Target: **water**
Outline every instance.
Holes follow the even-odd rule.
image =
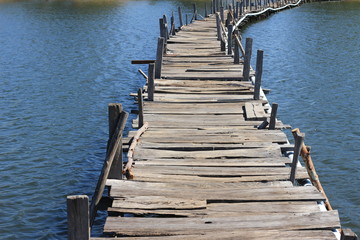
[[[158,20],[165,12],[168,16],[180,6],[190,14],[192,1],[116,1],[108,0],[44,2],[40,1],[14,1],[0,3],[0,140],[1,186],[0,199],[0,235],[2,239],[66,239],[66,196],[76,194],[92,194],[104,159],[107,136],[107,103],[120,101],[128,112],[136,108],[128,94],[143,85],[144,81],[137,71],[138,66],[130,65],[131,59],[154,59],[158,33]],[[279,113],[282,120],[306,132],[306,143],[313,147],[313,157],[322,181],[334,208],[339,209],[344,224],[359,233],[359,149],[359,114],[357,110],[359,81],[359,71],[356,65],[360,60],[358,39],[359,31],[359,3],[327,3],[323,4],[310,4],[277,14],[266,20],[252,25],[244,31],[245,36],[254,36],[254,45],[265,50],[264,85],[272,89],[269,99],[280,104]],[[98,226],[93,233],[97,234],[102,231]]]

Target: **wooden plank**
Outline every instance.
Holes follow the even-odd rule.
[[[147,218],[122,218],[108,217],[104,229],[105,232],[119,234],[127,236],[164,236],[180,234],[200,234],[227,230],[231,231],[235,229],[248,230],[256,228],[257,230],[261,229],[265,230],[282,229],[290,230],[323,229],[325,230],[340,227],[337,211],[330,211],[326,212],[306,213],[287,213],[268,215],[269,214],[250,216],[248,215],[244,216],[216,218],[157,218],[156,221],[151,221]]]
[[[246,120],[256,120],[263,121],[267,119],[270,115],[266,113],[265,114],[264,108],[261,102],[252,101],[250,102],[246,102],[245,104],[245,108]]]

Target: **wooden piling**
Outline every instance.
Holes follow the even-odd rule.
[[[77,195],[73,196],[67,196],[67,209],[68,231],[68,240],[86,240],[90,239],[90,233],[89,210],[89,200],[88,196],[84,195]]]
[[[224,25],[225,22],[224,13],[224,7],[220,7],[220,15],[221,21]]]
[[[110,147],[111,140],[114,134],[116,134],[116,128],[118,124],[119,121],[121,121],[121,114],[123,110],[122,108],[122,104],[116,103],[111,103],[108,105],[109,125],[109,138],[108,143],[107,154],[109,154],[111,150]],[[121,173],[123,165],[122,152],[122,144],[116,151],[114,158],[112,162],[108,178],[113,179],[122,179],[122,175]]]
[[[155,88],[154,83],[155,69],[155,64],[151,63],[153,64],[149,64],[148,73],[148,99],[149,101],[153,101],[154,99],[154,94]]]
[[[246,38],[245,53],[244,59],[243,74],[243,80],[245,81],[249,81],[250,73],[250,64],[252,52],[252,38]]]
[[[240,62],[240,45],[239,47],[240,40],[238,43],[237,38],[239,34],[239,32],[240,31],[236,30],[234,32],[235,41],[234,42],[234,64],[239,64]]]
[[[173,37],[176,33],[175,32],[175,23],[174,14],[172,11],[171,20],[170,18],[171,23],[171,27],[170,32]]]
[[[179,21],[179,25],[180,23],[179,29],[181,29],[183,25],[182,12],[181,7],[178,7]]]
[[[270,119],[269,130],[274,130],[276,125],[276,117],[277,113],[278,105],[277,103],[273,103],[271,109],[271,114]]]
[[[155,70],[155,78],[161,78],[161,71],[162,69],[163,55],[166,50],[165,49],[164,43],[165,45],[165,39],[163,37],[159,37],[158,39],[157,48]]]
[[[196,3],[193,3],[193,18],[194,20],[198,20],[197,17],[197,12]]]
[[[254,94],[254,98],[255,100],[259,100],[260,98],[260,90],[262,77],[263,61],[263,50],[258,50],[257,53],[256,70],[255,81]]]
[[[138,117],[138,126],[139,130],[143,125],[144,123],[144,119],[143,104],[143,93],[142,88],[139,88],[138,91],[138,112],[139,110]],[[122,170],[121,171],[122,173]]]
[[[205,3],[204,9],[205,7],[205,12],[204,13],[205,17],[208,17],[207,7],[207,3],[205,1],[204,5]]]
[[[290,176],[290,180],[294,185],[295,183],[296,172],[297,170],[298,158],[300,154],[301,148],[302,147],[305,135],[303,133],[296,135],[295,142],[294,151],[292,163],[291,168]]]
[[[232,37],[233,33],[232,35],[233,30],[233,26],[234,25],[230,24],[227,26],[228,30],[228,52],[227,50],[228,55],[231,55],[232,53],[232,48],[233,42],[232,44],[233,35]]]
[[[219,14],[220,13],[216,13],[216,18],[217,34],[217,39],[219,42],[222,38],[221,33],[222,35],[221,30],[221,20]]]

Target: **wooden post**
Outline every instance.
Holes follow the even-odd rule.
[[[194,14],[193,19],[195,20],[199,20],[197,18],[197,14],[196,3],[193,3],[193,16]]]
[[[224,8],[222,7],[220,7],[220,15],[221,21],[224,25],[225,22],[224,15]]]
[[[271,107],[271,113],[269,126],[269,130],[274,130],[276,125],[276,117],[277,113],[278,105],[277,103],[273,103]]]
[[[234,64],[239,64],[240,62],[240,47],[237,42],[235,38],[234,49]],[[239,35],[239,31],[237,30],[235,30],[234,33],[235,37]]]
[[[221,22],[219,14],[220,13],[216,13],[216,17],[217,31],[217,39],[219,42],[222,38],[221,33],[222,35],[221,30],[222,32],[221,27]]]
[[[235,19],[239,19],[239,10],[240,2],[236,2],[235,17]]]
[[[245,54],[244,58],[243,75],[243,80],[245,81],[249,81],[250,71],[250,64],[252,52],[252,38],[246,38]]]
[[[228,55],[230,55],[232,54],[232,36],[233,26],[234,25],[230,24],[228,26],[228,53],[227,51]]]
[[[263,61],[263,50],[258,50],[257,53],[256,70],[255,81],[254,94],[254,98],[255,100],[259,100],[260,98],[260,90],[262,77]]]
[[[149,101],[153,101],[154,99],[154,94],[155,88],[154,81],[155,71],[154,67],[155,67],[153,63],[151,63],[150,65],[149,63],[148,74],[148,99]]]
[[[339,240],[358,240],[358,236],[350,229],[341,229],[341,239]]]
[[[207,3],[205,1],[205,17],[208,17],[207,7]]]
[[[292,165],[291,164],[290,180],[294,185],[295,183],[295,179],[297,167],[298,162],[298,158],[300,154],[300,151],[304,141],[305,134],[301,133],[295,138],[295,142],[293,158]]]
[[[139,109],[138,118],[138,127],[139,129],[143,126],[144,122],[143,104],[143,99],[142,88],[139,88],[138,91],[138,111]]]
[[[327,209],[329,211],[333,209],[326,195],[318,176],[314,165],[312,160],[310,151],[310,147],[304,145],[303,143],[302,148],[300,154],[305,164],[306,169],[309,175],[310,179],[312,183],[323,195],[325,199],[325,205]],[[294,137],[294,140],[300,134],[300,130],[297,128],[292,130],[292,133]]]
[[[68,240],[90,240],[90,233],[89,210],[89,200],[88,196],[84,195],[77,195],[73,196],[67,196],[67,210],[68,232]]]
[[[116,103],[111,103],[108,105],[109,129],[109,138],[107,148],[107,156],[110,152],[112,150],[108,148],[110,148],[110,143],[113,136],[116,132],[116,128],[118,124],[119,121],[122,121],[121,116],[121,112],[123,111],[122,104]],[[116,148],[116,153],[113,161],[111,166],[108,178],[113,179],[122,179],[122,173],[121,175],[123,165],[122,152],[122,143],[121,145],[117,150]]]
[[[164,38],[165,41],[164,42],[165,46],[167,42],[167,31],[165,25],[164,18],[160,18],[159,20],[160,28],[160,37]]]
[[[164,50],[164,43],[165,41],[163,37],[159,37],[158,39],[157,50],[156,56],[155,69],[155,78],[157,78],[157,79],[161,78],[161,74],[163,58]]]
[[[169,33],[167,19],[166,15],[163,15],[163,19],[165,31],[163,32],[167,33],[165,35],[166,37],[164,38],[169,39]]]
[[[171,35],[175,35],[176,34],[175,31],[175,23],[174,14],[172,11],[171,20],[170,18],[171,23],[171,27],[170,31]]]
[[[180,30],[183,25],[182,12],[180,7],[178,7],[179,21],[180,25],[179,28]]]
[[[188,25],[188,14],[185,15],[186,19],[186,25]]]

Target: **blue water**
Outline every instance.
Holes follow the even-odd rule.
[[[104,158],[107,139],[107,104],[113,102],[123,103],[126,110],[137,109],[129,95],[145,83],[137,71],[139,66],[131,65],[130,59],[154,59],[159,19],[165,12],[168,16],[180,6],[190,14],[192,1],[111,1],[93,0],[85,2],[77,1],[38,1],[11,1],[0,4],[0,162],[1,166],[0,197],[0,239],[66,239],[66,196],[76,194],[92,195]],[[274,15],[268,19],[252,25],[244,32],[244,36],[253,36],[256,47],[265,49],[264,85],[273,90],[268,99],[279,103],[280,118],[285,122],[306,132],[306,143],[312,146],[314,160],[323,184],[333,206],[338,209],[346,226],[359,233],[359,168],[359,118],[358,107],[359,71],[357,65],[359,61],[359,4],[335,3],[309,4]],[[102,231],[98,226],[93,233],[97,234]]]

